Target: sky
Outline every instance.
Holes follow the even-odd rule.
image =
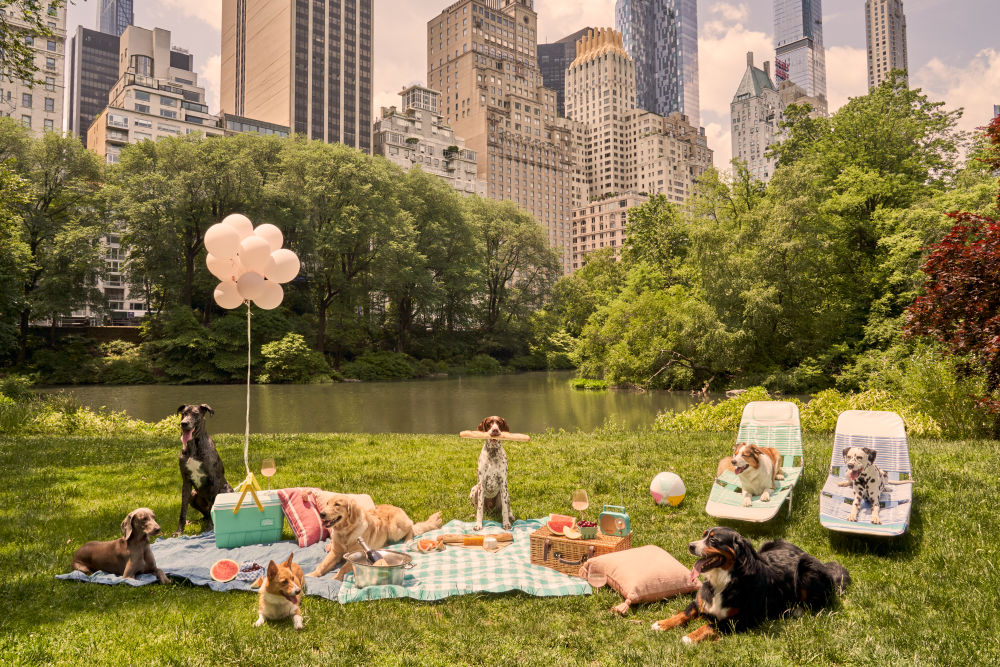
[[[904,0],[911,85],[922,88],[933,100],[944,101],[947,107],[966,109],[959,127],[969,131],[985,124],[992,115],[993,104],[1000,104],[1000,42],[994,29],[1000,21],[1000,0]],[[746,51],[754,51],[756,64],[774,60],[772,0],[698,0],[700,105],[704,125],[716,167],[725,167],[730,160],[729,104],[746,68]],[[450,4],[450,0],[374,0],[374,117],[382,106],[399,105],[398,92],[409,83],[426,81],[426,22]],[[205,86],[210,110],[217,113],[219,102],[221,0],[135,0],[135,24],[147,28],[161,27],[172,31],[172,43],[192,52],[201,85]],[[826,55],[829,109],[832,113],[852,97],[867,93],[864,0],[825,0],[823,26]],[[614,0],[535,0],[540,42],[554,41],[583,27],[614,27]],[[74,34],[77,25],[95,29],[98,0],[75,0],[68,13],[68,35]]]

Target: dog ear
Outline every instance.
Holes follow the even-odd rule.
[[[176,412],[177,414],[181,414],[187,406],[185,405],[187,404],[183,404],[178,407]]]
[[[731,456],[735,457],[739,452],[745,443],[741,442],[739,442],[734,446],[733,455]]]
[[[292,564],[294,553],[290,553],[289,557],[287,559],[283,564],[286,567],[290,567]]]
[[[847,446],[849,447],[844,447],[842,451],[842,459],[846,462],[849,450],[853,447]]]
[[[487,423],[489,419],[489,417],[483,419],[480,423],[477,428],[477,430],[481,432],[485,432],[487,429]]]
[[[133,531],[133,520],[136,514],[136,510],[132,510],[123,520],[121,524],[121,529],[126,543],[130,538]]]
[[[877,451],[868,447],[863,448],[863,449],[867,455],[870,463],[874,463],[877,455]]]
[[[312,505],[318,509],[318,504],[316,500],[314,492],[311,490],[307,490],[304,494],[304,498],[307,503]]]
[[[351,525],[355,525],[360,518],[361,510],[360,504],[351,498],[347,498],[347,502],[348,514]]]
[[[270,560],[267,569],[267,576],[269,580],[273,580],[277,575],[277,566],[273,560]]]
[[[199,407],[202,413],[207,413],[212,416],[214,416],[214,410],[207,404],[201,404]]]
[[[498,425],[503,432],[509,432],[509,428],[505,420],[501,417],[497,417]]]

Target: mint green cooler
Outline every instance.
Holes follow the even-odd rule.
[[[257,507],[251,494],[247,493],[237,513],[232,513],[242,493],[228,493],[218,494],[211,512],[214,525],[216,546],[220,548],[231,548],[254,544],[269,544],[280,540],[284,521],[284,516],[277,492],[273,490],[256,492],[263,508],[263,512]]]

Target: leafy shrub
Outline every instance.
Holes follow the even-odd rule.
[[[413,358],[404,354],[386,351],[366,353],[358,357],[354,361],[343,364],[340,370],[344,377],[359,379],[365,381],[385,381],[410,379],[416,376],[418,372],[416,368],[417,364]]]
[[[93,383],[100,373],[100,366],[97,360],[97,345],[93,339],[75,335],[70,335],[59,340],[59,347],[55,349],[43,348],[35,351],[32,357],[32,364],[37,371],[39,380],[46,384],[69,385]]]
[[[100,348],[102,353],[100,379],[101,383],[122,385],[127,384],[148,384],[155,381],[152,371],[139,346],[125,341],[118,340],[101,343]]]
[[[738,429],[743,410],[747,403],[758,400],[771,400],[767,390],[759,386],[750,388],[743,393],[725,400],[702,403],[682,412],[665,411],[658,414],[654,423],[654,430],[673,432],[694,431],[727,432],[735,433]]]
[[[503,370],[500,362],[488,355],[482,354],[473,356],[466,365],[466,373],[470,375],[479,375],[484,376],[501,374]]]
[[[448,370],[447,362],[441,361],[437,361],[430,359],[421,359],[417,364],[419,371],[418,376],[426,376],[438,374],[447,374]]]
[[[190,308],[178,307],[164,313],[158,318],[150,318],[141,325],[145,342],[144,347],[155,373],[172,383],[220,383],[234,379],[230,373],[220,371],[216,363],[218,348],[217,340],[198,321]],[[245,324],[241,339],[246,340]],[[245,350],[244,346],[243,368],[245,373]]]
[[[532,349],[531,353],[514,356],[509,362],[509,366],[513,369],[519,371],[524,371],[545,370],[549,367],[548,363],[547,354],[540,350]]]
[[[308,383],[330,377],[330,368],[322,354],[310,348],[301,334],[288,333],[282,339],[263,345],[261,351],[264,360],[264,373],[260,378],[260,382],[279,383]]]
[[[586,378],[572,378],[569,383],[572,388],[578,390],[589,390],[602,391],[608,389],[608,384],[606,381]]]
[[[17,374],[12,374],[0,379],[0,394],[16,401],[25,400],[34,396],[32,389],[34,383],[29,376]]]

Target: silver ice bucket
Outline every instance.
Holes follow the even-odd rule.
[[[360,588],[377,585],[403,585],[406,570],[413,567],[411,555],[391,550],[380,549],[376,551],[389,563],[385,566],[375,566],[368,563],[364,553],[359,551],[346,554],[345,558],[353,565],[354,582],[356,587]]]

